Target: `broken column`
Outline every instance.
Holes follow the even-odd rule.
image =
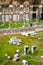
[[[22,60],[23,65],[28,65],[28,62],[26,60]]]
[[[35,53],[36,51],[36,46],[32,46],[32,50],[31,48],[32,53]]]
[[[24,46],[24,55],[27,55],[28,53],[29,46]]]
[[[19,55],[20,54],[15,54],[13,60],[14,61],[19,61],[20,60]]]

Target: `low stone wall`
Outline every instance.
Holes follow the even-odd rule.
[[[37,26],[39,27],[35,27],[25,28],[14,28],[8,29],[0,30],[0,36],[13,34],[20,34],[22,32],[30,32],[35,31],[36,32],[43,31],[43,26]]]

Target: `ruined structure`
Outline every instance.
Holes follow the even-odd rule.
[[[41,19],[42,21],[43,19],[43,0],[0,0],[0,22],[5,22],[10,21],[8,22],[13,21],[19,22],[20,21],[25,21],[36,20],[37,21]]]

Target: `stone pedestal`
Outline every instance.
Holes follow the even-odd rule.
[[[27,55],[28,53],[29,46],[24,46],[24,55]]]
[[[36,51],[36,46],[32,46],[32,50],[31,48],[32,53],[35,53]]]

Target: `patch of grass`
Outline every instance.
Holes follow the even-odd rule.
[[[14,63],[12,62],[8,62],[3,65],[23,65],[19,62],[15,63],[17,62]]]
[[[23,26],[24,26],[24,22],[23,21],[17,22],[19,23],[12,22],[12,28],[19,28]],[[4,24],[1,22],[0,23],[0,29],[4,29],[9,28],[9,24],[11,23],[7,22]],[[33,20],[31,21],[27,21],[25,22],[25,26],[28,27],[29,27],[31,23],[33,27],[34,26],[36,22],[37,21]],[[38,25],[42,25],[43,27],[43,20],[39,20],[41,21],[38,21]]]
[[[31,58],[31,56],[27,55],[29,56],[23,56],[22,59],[27,60],[29,65],[39,65],[42,64],[35,59]]]
[[[9,27],[9,22],[6,22],[4,25],[1,21],[0,23],[0,29],[5,29]]]
[[[22,63],[20,62],[16,62],[18,63],[14,62],[13,64],[12,60],[15,53],[16,55],[16,50],[19,49],[20,49],[21,57],[20,59],[23,60],[24,59],[28,61],[29,63],[29,65],[40,65],[40,56],[42,56],[43,54],[43,36],[43,32],[38,32],[38,34],[34,36],[34,37],[30,35],[26,37],[27,36],[23,36],[19,34],[16,34],[4,36],[0,36],[0,63],[4,64],[3,63],[4,60],[8,60],[6,57],[5,59],[5,55],[6,53],[11,56],[11,60],[10,58],[9,61],[10,62],[5,62],[5,64],[3,65],[22,65]],[[31,47],[34,45],[37,46],[37,52],[34,54],[30,53],[30,54],[27,55],[29,56],[24,56],[24,46],[27,45],[30,47],[29,51],[30,49],[31,51]],[[13,37],[16,37],[21,39],[22,40],[22,44],[20,46],[14,45],[9,45],[8,41],[11,40],[9,39]],[[42,38],[42,39],[38,40],[38,37]],[[23,53],[23,57],[22,55]]]
[[[23,22],[18,23],[12,22],[12,28],[18,28],[23,26]]]

